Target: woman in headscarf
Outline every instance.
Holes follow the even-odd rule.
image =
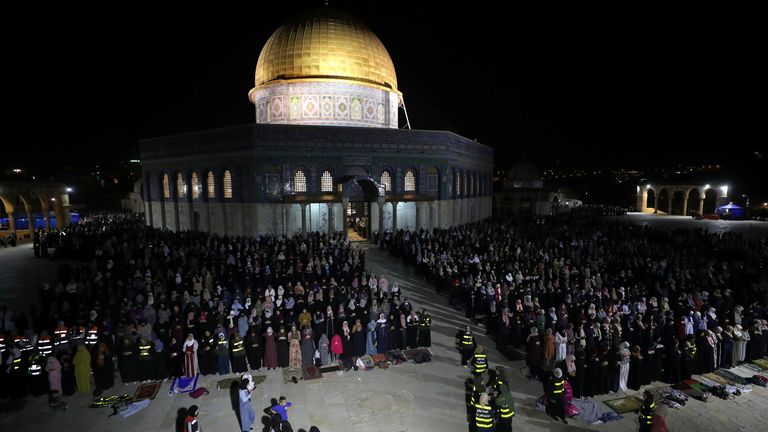
[[[409,348],[416,348],[418,345],[418,337],[419,319],[416,313],[416,309],[411,309],[410,313],[407,317],[406,322],[406,346]]]
[[[77,389],[79,393],[87,394],[91,394],[90,374],[91,360],[91,356],[90,354],[84,345],[79,345],[73,360],[75,371],[75,376],[77,384]]]
[[[626,392],[629,375],[630,367],[630,363],[629,363],[631,354],[629,350],[629,346],[628,342],[622,342],[619,347],[618,358],[620,364],[619,375],[619,379],[618,386],[619,390]]]
[[[246,432],[250,432],[256,418],[256,414],[251,404],[251,394],[253,387],[250,380],[246,377],[241,380],[239,388],[239,410],[241,427],[241,431]]]
[[[385,354],[389,351],[390,347],[389,340],[389,332],[390,330],[384,313],[380,313],[379,318],[376,322],[376,336],[377,352],[381,354]]]
[[[555,356],[555,340],[551,328],[546,328],[542,343],[543,349],[543,362],[547,367],[551,367],[553,361]]]
[[[361,323],[360,319],[357,319],[352,329],[352,343],[353,355],[356,357],[360,357],[366,355],[366,336]]]
[[[300,368],[302,363],[302,353],[300,347],[301,338],[301,334],[297,328],[297,326],[293,323],[291,330],[288,335],[289,343],[289,366],[292,368]]]
[[[114,369],[113,365],[112,354],[106,343],[102,341],[98,343],[95,360],[93,366],[94,378],[97,390],[105,390],[111,388],[114,384]]]
[[[375,320],[370,320],[367,325],[366,338],[366,347],[365,354],[372,355],[377,353],[376,346],[376,324]]]
[[[184,375],[187,377],[193,377],[200,373],[198,362],[198,343],[191,332],[189,333],[183,345],[182,349],[184,356]]]
[[[290,354],[289,345],[288,334],[283,326],[281,325],[276,336],[277,360],[278,366],[282,368],[289,367],[290,363]]]
[[[58,359],[54,356],[49,356],[47,360],[46,366],[46,370],[48,373],[49,388],[51,392],[56,391],[63,393],[62,389],[62,385],[61,364]],[[4,367],[2,364],[0,367]]]
[[[262,358],[261,335],[258,335],[255,328],[250,328],[245,340],[245,348],[248,361],[251,370],[258,370],[261,368]]]
[[[532,327],[531,332],[527,338],[526,342],[527,348],[527,363],[530,373],[533,377],[537,377],[541,376],[541,371],[542,351],[541,342],[537,327]]]
[[[315,350],[314,337],[312,329],[307,327],[302,332],[302,338],[300,343],[302,364],[305,365],[314,365],[314,356]]]
[[[560,330],[556,332],[555,337],[556,350],[555,355],[555,362],[557,363],[565,359],[567,352],[567,339],[564,333],[564,330]]]
[[[639,390],[644,379],[643,372],[645,369],[644,358],[641,354],[641,350],[639,346],[635,345],[631,351],[627,387],[633,390]]]
[[[264,345],[265,349],[264,356],[264,364],[268,370],[278,368],[277,351],[275,337],[272,327],[268,327],[265,336],[265,341]]]
[[[330,343],[327,335],[323,333],[320,337],[319,344],[319,350],[321,362],[323,366],[327,366],[330,362]]]

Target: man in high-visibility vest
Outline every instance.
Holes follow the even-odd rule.
[[[475,412],[475,430],[479,432],[495,432],[494,417],[494,410],[491,406],[489,400],[489,395],[486,393],[480,393],[479,400],[474,406]]]
[[[549,394],[548,392],[549,403],[547,407],[550,414],[556,421],[558,418],[562,419],[563,423],[567,424],[567,420],[565,416],[564,406],[565,386],[565,380],[561,369],[556,368],[549,382]]]
[[[652,393],[648,391],[645,391],[644,396],[644,400],[639,416],[639,432],[647,432],[651,430],[652,420],[656,406],[654,397]]]
[[[494,402],[498,411],[499,418],[498,427],[499,432],[512,432],[512,418],[515,414],[515,406],[512,397],[506,384],[499,386],[499,392],[495,398]]]
[[[480,375],[488,369],[488,362],[487,355],[483,352],[483,348],[480,344],[475,348],[475,352],[471,360],[471,366],[473,374],[476,376]]]
[[[462,366],[466,366],[474,351],[476,347],[474,336],[472,334],[469,326],[466,326],[464,333],[460,337],[457,342],[461,355],[461,362]]]

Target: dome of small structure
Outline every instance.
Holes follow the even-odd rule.
[[[397,127],[397,111],[402,95],[397,88],[397,78],[391,57],[378,37],[362,23],[347,14],[331,8],[324,7],[298,17],[279,27],[266,42],[258,59],[255,74],[255,86],[249,93],[249,98],[256,106],[256,122],[261,123],[347,125],[377,127]]]

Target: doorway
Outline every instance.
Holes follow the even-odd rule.
[[[366,201],[351,201],[347,203],[346,214],[346,226],[348,239],[352,241],[364,241],[370,239],[370,203]]]

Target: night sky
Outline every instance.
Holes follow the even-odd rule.
[[[380,37],[393,59],[413,128],[447,129],[497,148],[497,167],[507,167],[519,160],[530,160],[547,167],[555,163],[605,167],[657,166],[693,162],[736,164],[753,157],[766,140],[756,133],[763,122],[765,93],[764,45],[759,43],[758,26],[733,20],[718,12],[706,17],[694,17],[687,12],[649,11],[645,17],[634,11],[602,11],[558,14],[503,11],[491,3],[467,2],[455,7],[447,3],[336,1],[330,3],[363,21]],[[137,139],[253,122],[255,110],[247,98],[259,52],[270,34],[288,18],[322,2],[292,2],[221,3],[165,10],[148,7],[129,9],[48,10],[41,7],[5,18],[18,21],[25,30],[5,35],[6,108],[11,111],[5,134],[23,138],[4,142],[11,150],[0,162],[0,169],[18,164],[36,172],[56,172],[63,164],[75,170],[90,170],[96,163],[106,167],[138,156]]]

